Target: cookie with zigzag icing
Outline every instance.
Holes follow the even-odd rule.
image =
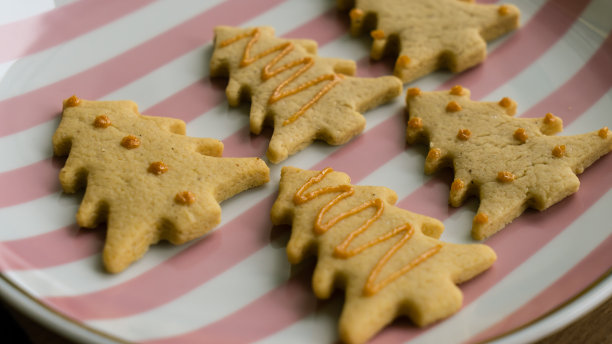
[[[273,224],[291,224],[292,231],[286,252],[291,263],[298,264],[306,255],[317,254],[317,262],[312,281],[313,292],[320,298],[329,298],[335,286],[345,289],[345,302],[339,323],[340,338],[347,343],[363,343],[399,316],[408,316],[417,326],[424,326],[449,316],[458,311],[462,303],[462,294],[457,284],[472,278],[490,267],[497,258],[492,249],[483,244],[453,244],[438,240],[444,225],[438,220],[394,206],[398,195],[386,187],[351,185],[349,175],[328,168],[321,171],[308,171],[285,166],[282,170],[278,197],[270,211]]]
[[[374,78],[353,77],[355,66],[354,61],[316,56],[317,44],[313,40],[276,38],[272,27],[236,28],[223,26],[215,28],[215,48],[210,64],[211,76],[230,76],[226,92],[229,104],[236,107],[242,99],[251,99],[250,131],[258,135],[265,124],[274,128],[267,152],[268,160],[277,163],[305,148],[315,140],[322,140],[332,145],[342,145],[364,130],[365,122],[362,112],[397,97],[402,92],[402,85],[399,79],[389,76]]]

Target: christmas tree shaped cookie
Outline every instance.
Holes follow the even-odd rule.
[[[259,134],[264,124],[273,126],[274,130],[267,152],[268,159],[275,164],[303,149],[317,138],[333,145],[339,145],[345,143],[364,129],[365,121],[361,112],[394,98],[401,93],[402,84],[396,77],[363,78],[351,77],[355,71],[355,62],[346,60],[317,57],[316,52],[317,46],[314,41],[298,39],[283,39],[274,37],[274,30],[269,27],[246,28],[216,27],[215,32],[215,48],[210,64],[211,76],[230,76],[226,94],[230,105],[235,106],[243,99],[251,99],[250,128],[252,133]]]
[[[419,141],[429,141],[430,149],[426,159],[425,172],[432,173],[443,167],[453,167],[456,176],[451,186],[449,202],[452,206],[460,206],[469,194],[480,197],[480,206],[473,220],[472,235],[477,240],[483,239],[495,233],[521,214],[528,206],[542,211],[578,190],[579,181],[576,175],[580,173],[597,159],[612,150],[612,136],[607,127],[589,133],[572,136],[548,136],[562,131],[562,120],[548,112],[544,118],[515,118],[516,103],[507,97],[497,102],[471,102],[469,90],[456,85],[449,91],[423,92],[416,88],[408,89],[407,106],[410,118],[407,125],[407,141],[411,143]]]
[[[456,73],[481,63],[486,57],[486,42],[498,37],[518,27],[520,11],[513,5],[474,4],[473,1],[457,0],[338,0],[339,8],[347,9],[356,4],[350,12],[352,34],[357,35],[369,31],[374,40],[371,51],[371,57],[378,60],[387,54],[398,54],[393,73],[405,83],[430,73],[444,66]]]
[[[345,288],[345,304],[340,318],[339,329],[342,340],[349,343],[363,343],[398,316],[405,315],[421,327],[451,315],[462,306],[462,294],[455,284],[468,280],[485,270],[496,260],[496,254],[487,246],[478,244],[462,245],[442,242],[437,239],[443,231],[443,224],[437,220],[393,206],[398,196],[389,188],[370,186],[353,186],[346,174],[326,169],[322,171],[307,171],[292,167],[283,167],[281,177],[279,195],[272,208],[271,217],[274,224],[292,224],[292,233],[287,248],[288,259],[293,263],[297,263],[310,253],[317,253],[318,259],[312,282],[315,294],[320,298],[328,298],[336,286]]]
[[[269,170],[263,160],[256,158],[221,158],[223,144],[215,139],[185,137],[185,123],[177,119],[139,115],[136,103],[129,101],[87,101],[74,96],[64,101],[62,120],[53,137],[54,154],[68,158],[58,177],[65,192],[72,193],[86,186],[86,191],[76,217],[79,226],[92,228],[102,221],[107,221],[107,232],[103,255],[104,265],[109,272],[119,272],[143,255],[150,245],[163,238],[177,245],[201,236],[219,223],[221,210],[218,203],[244,190],[266,183],[269,179]]]

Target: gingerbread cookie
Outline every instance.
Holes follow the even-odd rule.
[[[487,246],[479,244],[466,245],[447,243],[438,240],[444,225],[438,220],[404,210],[394,206],[397,196],[392,190],[384,187],[351,185],[347,175],[328,168],[322,171],[307,171],[292,167],[283,167],[281,174],[279,194],[272,208],[271,219],[274,224],[292,224],[292,233],[287,248],[288,259],[293,263],[299,263],[308,253],[317,253],[318,259],[312,282],[315,294],[320,298],[328,298],[336,285],[345,289],[345,302],[339,324],[340,338],[348,343],[363,343],[398,316],[406,315],[420,327],[454,314],[462,305],[462,294],[455,284],[468,280],[490,267],[496,259],[495,253]]]
[[[331,58],[323,58],[316,55],[317,43],[309,40],[275,38],[272,27],[242,28],[222,27],[215,28],[215,48],[210,64],[211,76],[230,76],[226,94],[230,105],[235,106],[243,99],[251,99],[250,128],[252,133],[259,134],[264,124],[273,126],[274,130],[267,152],[268,159],[275,164],[303,149],[317,138],[335,146],[345,143],[365,129],[365,118],[359,113],[396,97],[401,93],[402,84],[396,77],[363,78],[351,77],[355,71],[355,62]]]
[[[143,255],[150,245],[162,239],[178,244],[200,237],[219,223],[221,210],[218,203],[244,190],[261,185],[269,180],[269,169],[260,158],[221,158],[223,144],[215,139],[185,137],[185,123],[177,119],[139,115],[136,103],[129,101],[87,101],[73,96],[65,101],[61,122],[53,137],[54,154],[69,157],[59,176],[64,192],[72,193],[86,186],[85,195],[76,216],[79,226],[92,228],[102,221],[107,221],[107,232],[103,255],[104,265],[109,272],[119,272]]]
[[[428,142],[430,149],[426,159],[425,172],[432,173],[444,167],[453,167],[456,176],[451,186],[449,201],[452,206],[460,206],[469,194],[480,197],[480,205],[472,225],[472,237],[481,240],[497,232],[517,217],[529,206],[542,211],[578,190],[580,184],[577,175],[599,158],[612,150],[612,136],[607,127],[586,134],[571,136],[548,136],[562,131],[562,119],[549,113],[543,118],[515,118],[516,102],[506,97],[497,102],[471,102],[469,90],[456,85],[449,91],[423,92],[416,88],[408,89],[407,106],[410,118],[407,127],[407,142],[412,143],[419,141]]]
[[[350,12],[352,34],[358,35],[369,31],[374,40],[371,51],[371,57],[377,60],[388,54],[398,54],[393,74],[406,83],[444,67],[456,73],[481,63],[486,57],[486,42],[494,39],[518,27],[520,13],[517,7],[510,5],[473,4],[472,1],[458,0],[338,0],[338,6],[343,9],[348,9],[355,3],[355,7]]]

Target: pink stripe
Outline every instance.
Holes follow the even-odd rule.
[[[398,207],[411,210],[411,211],[439,219],[445,219],[453,215],[458,209],[448,205],[448,195],[450,183],[453,179],[453,174],[448,170],[436,175],[437,178],[432,178],[426,182],[419,188],[397,203]]]
[[[318,308],[318,302],[310,290],[308,275],[302,273],[283,284],[272,293],[268,293],[245,307],[239,312],[231,314],[222,321],[214,323],[209,326],[178,336],[148,341],[144,343],[153,344],[195,343],[204,340],[213,343],[251,343],[272,333],[295,322],[314,311]],[[262,309],[266,309],[265,313],[261,313]],[[246,339],[245,333],[249,333]]]
[[[111,290],[93,294],[80,296],[74,298],[68,297],[61,300],[53,300],[53,302],[67,302],[64,306],[68,306],[69,303],[77,307],[80,303],[87,304],[90,302],[98,303],[96,302],[105,303],[110,302],[116,304],[122,304],[125,302],[116,300],[112,301],[108,301],[108,298],[114,299],[115,294],[124,294],[122,293],[116,293]],[[104,307],[88,307],[88,309],[82,311],[85,313],[77,313],[85,318],[106,317],[113,316],[112,314],[108,314],[103,311]],[[140,312],[155,306],[150,304],[142,306],[147,308],[145,309],[134,307],[125,307],[130,309],[121,310],[121,312],[127,312],[131,314],[135,312]],[[217,231],[229,235],[229,233],[234,231],[231,224],[229,224]],[[245,254],[238,252],[232,258],[237,262],[247,257],[249,253]],[[120,285],[118,288],[129,290],[138,290],[138,288],[133,289],[128,286],[133,284],[140,285],[137,279],[122,287]],[[347,167],[338,169],[347,170],[351,169],[349,165],[354,163],[352,162],[360,159],[347,159]],[[193,252],[196,250],[189,250],[183,254],[194,255],[193,261],[201,261],[201,257],[196,257],[194,252],[190,254],[187,252]],[[201,273],[199,283],[203,283],[211,277]],[[342,161],[342,156],[333,156],[334,161]],[[332,157],[326,162],[321,163],[323,164],[330,164]],[[396,154],[403,150],[403,146],[398,149]],[[349,147],[359,141],[358,140],[345,147]],[[164,269],[161,266],[152,271]],[[172,264],[171,260],[161,265],[168,264]],[[71,307],[60,307],[60,309],[64,308],[68,310]],[[115,309],[111,310],[113,313],[119,310]],[[236,238],[236,240],[242,241],[242,238]],[[68,311],[75,316],[78,314]],[[181,278],[181,276],[176,276],[176,278]],[[187,283],[181,283],[181,285],[185,285]],[[150,285],[148,282],[144,285]],[[334,164],[337,169],[338,165]],[[389,121],[386,123],[394,123]],[[178,291],[176,295],[180,295]],[[402,142],[402,140],[396,142]],[[58,306],[62,306],[59,303]],[[97,312],[98,309],[101,312]],[[259,228],[255,226],[254,228]],[[259,207],[260,205],[255,206]]]
[[[62,159],[46,159],[24,167],[10,171],[0,173],[0,189],[2,192],[0,195],[0,208],[14,205],[26,202],[47,195],[60,191],[60,186],[58,178],[58,172],[63,164]]]
[[[469,340],[470,343],[482,342],[504,334],[511,330],[518,328],[537,319],[546,315],[565,302],[576,296],[582,291],[589,287],[591,283],[609,271],[612,260],[612,235],[610,235],[590,253],[569,271],[546,289],[513,313],[495,325],[477,335]]]
[[[222,103],[226,99],[224,89],[227,83],[218,79],[202,78],[162,101],[143,111],[144,114],[162,116],[166,116],[178,118],[186,122],[188,122],[208,111],[217,105]]]
[[[333,167],[334,169],[348,173],[353,181],[361,180],[368,175],[375,169],[390,160],[405,148],[401,143],[405,141],[405,123],[404,112],[403,110],[395,116],[393,116],[381,124],[371,129],[365,134],[358,137],[348,144],[339,149],[314,166],[314,169],[322,169],[326,167]],[[363,158],[367,156],[367,163],[364,163]]]
[[[10,241],[0,242],[0,271],[38,269],[55,266],[72,262],[95,254],[101,252],[104,236],[104,232],[103,228],[90,229],[80,229],[75,225],[71,225],[60,229],[31,238]]]
[[[61,106],[61,100],[76,92],[84,99],[97,99],[143,76],[162,65],[210,41],[213,35],[213,28],[218,25],[237,25],[279,4],[285,0],[262,0],[258,1],[238,0],[228,0],[162,34],[94,67],[52,84],[0,102],[0,120],[3,124],[0,128],[0,136],[5,136],[45,122],[57,116]]]
[[[80,0],[39,15],[15,22],[6,24],[0,26],[0,42],[3,42],[3,47],[0,51],[0,63],[12,60],[27,55],[35,53],[70,40],[111,22],[136,10],[152,2],[151,0],[139,0],[127,1],[117,0],[100,2],[96,0]]]
[[[440,89],[449,89],[456,84],[463,85],[470,85],[471,94],[474,99],[479,99],[515,76],[524,69],[556,43],[579,17],[590,1],[560,0],[552,0],[545,4],[529,21],[527,25],[513,33],[506,42],[491,53],[485,62],[472,69],[469,73],[463,73],[442,85]],[[535,36],[532,32],[538,32]]]

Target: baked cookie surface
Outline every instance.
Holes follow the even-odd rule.
[[[317,253],[317,262],[312,281],[313,292],[320,298],[329,298],[335,286],[345,289],[345,302],[339,324],[340,338],[347,343],[361,343],[366,341],[397,317],[404,315],[421,327],[454,314],[462,305],[462,294],[455,284],[468,280],[490,267],[496,259],[495,253],[487,246],[479,244],[455,244],[443,242],[437,239],[443,231],[443,224],[438,220],[393,206],[398,197],[394,191],[384,187],[351,185],[349,176],[328,168],[321,171],[307,171],[292,167],[283,167],[278,197],[270,211],[273,224],[292,224],[292,231],[286,252],[291,263],[297,263],[310,254]]]
[[[425,172],[430,174],[448,166],[454,170],[455,178],[451,186],[449,202],[452,206],[460,206],[468,196],[473,195],[480,199],[480,206],[473,220],[472,235],[478,241],[497,232],[521,214],[528,206],[542,211],[578,190],[580,183],[577,175],[599,158],[612,150],[612,133],[605,127],[589,133],[571,136],[550,136],[563,130],[562,119],[550,113],[541,118],[514,118],[517,103],[507,97],[495,102],[479,102],[470,100],[470,90],[456,85],[449,91],[423,92],[416,88],[408,89],[407,108],[410,118],[407,125],[407,139],[409,143],[428,142],[429,150],[425,164]]]
[[[345,143],[365,129],[365,120],[361,113],[398,96],[402,90],[401,82],[395,77],[364,78],[352,77],[355,71],[355,61],[320,57],[316,55],[317,46],[315,41],[299,39],[284,39],[275,37],[272,27],[239,28],[223,27],[215,28],[215,48],[210,64],[211,76],[230,76],[226,92],[230,106],[236,106],[244,99],[251,99],[250,131],[258,135],[265,124],[274,128],[267,152],[268,159],[275,164],[303,149],[316,139],[322,140],[334,146]]]
[[[476,4],[472,1],[454,0],[338,0],[338,6],[343,9],[354,7],[350,12],[352,35],[359,35],[369,31],[374,40],[371,51],[371,57],[377,60],[388,54],[398,54],[393,73],[404,82],[409,82],[441,68],[447,68],[455,73],[460,72],[484,61],[487,54],[485,43],[519,27],[520,12],[516,6],[508,5]]]
[[[185,123],[177,119],[139,115],[136,103],[130,101],[88,101],[73,96],[64,102],[64,108],[61,121],[53,137],[54,154],[69,157],[58,176],[64,191],[70,193],[87,188],[76,217],[79,227],[95,228],[100,222],[107,221],[107,233],[103,253],[104,265],[109,272],[120,272],[144,254],[150,245],[162,239],[178,244],[200,237],[220,222],[221,210],[219,202],[247,189],[266,183],[269,179],[269,169],[260,158],[220,158],[224,146],[218,140],[185,136]]]

